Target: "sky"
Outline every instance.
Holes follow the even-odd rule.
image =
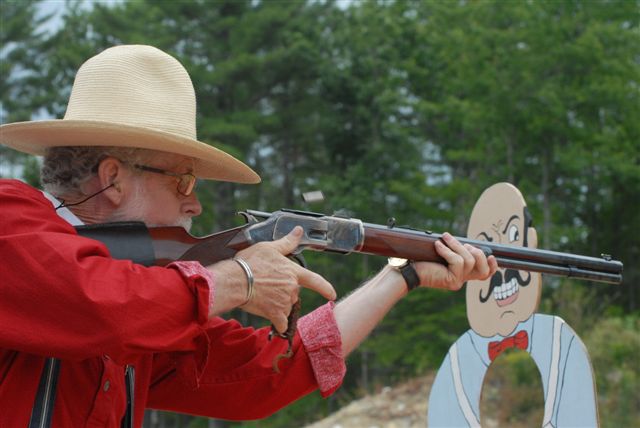
[[[60,27],[62,23],[62,12],[64,9],[65,0],[46,0],[38,5],[39,12],[39,16],[44,16],[49,14],[53,14],[52,18],[47,21],[43,26],[42,24],[42,29],[46,30],[47,32],[51,32],[56,29]]]
[[[41,27],[47,31],[52,31],[58,28],[62,25],[62,16],[65,6],[65,0],[45,0],[38,4],[41,16],[48,14],[53,14],[52,18]],[[106,4],[116,4],[121,3],[125,0],[81,0],[81,3],[90,9],[95,3]]]

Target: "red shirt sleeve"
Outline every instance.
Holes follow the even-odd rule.
[[[56,214],[50,202],[37,190],[16,180],[0,180],[0,204],[2,211],[0,226],[0,326],[0,347],[35,354],[73,360],[105,355],[122,364],[134,359],[136,354],[159,352],[187,352],[196,349],[206,335],[204,327],[208,319],[210,300],[208,279],[180,268],[146,267],[127,261],[111,259],[104,244],[77,235],[74,228]]]

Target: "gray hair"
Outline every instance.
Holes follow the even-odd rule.
[[[114,157],[128,163],[143,163],[152,156],[154,152],[150,150],[125,147],[83,146],[66,146],[48,148],[45,153],[41,174],[41,182],[44,190],[56,196],[76,194],[83,194],[81,186],[96,175],[100,162],[107,157]]]

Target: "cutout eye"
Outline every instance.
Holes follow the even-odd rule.
[[[509,243],[514,242],[519,240],[519,231],[517,225],[513,225],[509,227],[508,234]]]
[[[490,242],[494,241],[493,240],[493,238],[488,235],[484,232],[479,233],[476,238],[478,240],[484,240]]]

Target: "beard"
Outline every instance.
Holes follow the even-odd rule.
[[[193,223],[192,218],[184,216],[182,216],[171,225],[174,226],[178,226],[183,228],[188,232],[190,232]]]
[[[141,221],[148,227],[176,226],[184,228],[189,233],[193,222],[191,216],[181,216],[169,224],[165,223],[161,224],[152,223],[146,220],[147,213],[151,212],[150,203],[149,199],[145,197],[146,192],[140,180],[134,180],[134,190],[131,198],[119,207],[111,214],[107,220],[108,222],[137,221]]]

